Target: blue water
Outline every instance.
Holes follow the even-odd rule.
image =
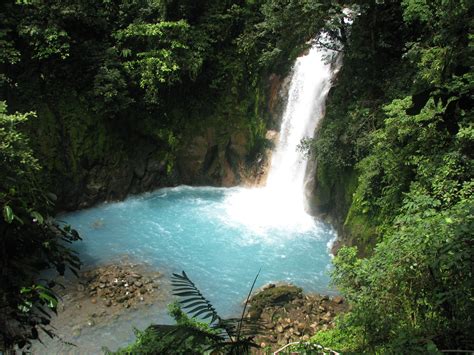
[[[57,217],[78,230],[83,240],[73,244],[73,248],[79,253],[85,268],[124,260],[136,263],[144,263],[164,273],[164,277],[184,270],[215,307],[222,317],[238,316],[256,273],[261,269],[257,287],[272,282],[290,282],[304,288],[305,292],[335,293],[328,287],[331,258],[328,245],[335,237],[334,231],[328,226],[307,215],[292,204],[292,194],[280,196],[267,189],[195,187],[182,186],[175,188],[168,188],[129,198],[122,202],[102,204],[96,207],[67,214]],[[157,302],[149,307],[127,312],[111,322],[91,327],[83,326],[80,336],[72,335],[71,327],[79,321],[63,319],[59,333],[64,340],[77,346],[73,347],[59,341],[43,337],[44,344],[35,343],[32,350],[33,354],[100,354],[103,345],[114,351],[136,340],[132,328],[144,329],[153,324],[173,322],[166,313],[166,304],[173,301],[169,299]]]
[[[239,311],[255,275],[261,269],[257,287],[270,282],[290,282],[302,287],[307,291],[315,291],[323,293],[333,293],[328,286],[331,257],[327,245],[335,236],[334,231],[323,223],[315,221],[314,226],[303,231],[294,231],[283,228],[254,229],[233,220],[226,207],[228,197],[239,192],[243,188],[182,187],[168,188],[130,198],[122,202],[102,204],[96,207],[64,215],[59,217],[78,231],[84,240],[74,244],[74,249],[78,251],[86,267],[106,263],[126,255],[136,262],[143,262],[153,266],[169,275],[184,270],[223,316],[235,315]]]

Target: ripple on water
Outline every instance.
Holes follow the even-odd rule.
[[[256,197],[250,191],[240,188],[183,187],[169,188],[129,198],[123,202],[103,204],[96,207],[60,216],[78,230],[84,240],[74,245],[87,266],[108,263],[119,255],[128,254],[139,262],[145,262],[159,269],[174,273],[184,270],[224,317],[237,314],[257,271],[262,269],[256,287],[271,282],[285,281],[294,283],[308,291],[332,293],[328,285],[331,259],[328,247],[336,235],[331,228],[307,215],[301,217],[305,224],[284,223],[285,211],[276,211],[275,207],[258,202],[258,195],[263,193],[255,189]],[[107,342],[111,329],[96,329],[97,342]],[[121,329],[130,329],[135,325],[144,326],[143,322],[131,321],[113,325]],[[243,214],[258,225],[246,224],[238,209],[248,210]],[[158,312],[152,320],[159,323],[164,316]],[[276,213],[274,223],[272,223],[272,213]],[[259,217],[265,222],[259,224]]]

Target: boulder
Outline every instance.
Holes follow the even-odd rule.
[[[249,312],[251,312],[259,317],[261,313],[265,307],[269,307],[277,305],[283,305],[288,303],[297,298],[302,298],[302,289],[298,287],[291,285],[280,285],[275,287],[265,289],[261,291],[252,297],[250,301],[250,305]]]

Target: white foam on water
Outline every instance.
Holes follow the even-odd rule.
[[[234,193],[230,194],[226,201],[227,218],[234,223],[239,223],[256,232],[265,235],[269,231],[275,229],[304,232],[317,228],[315,220],[306,210],[305,185],[305,177],[307,166],[307,161],[298,147],[302,139],[313,137],[316,127],[324,114],[326,98],[330,88],[334,70],[331,65],[325,60],[334,53],[330,50],[321,48],[314,44],[307,54],[298,58],[293,69],[287,104],[282,120],[279,139],[273,154],[266,186],[262,188],[241,189]]]

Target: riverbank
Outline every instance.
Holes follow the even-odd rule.
[[[300,287],[287,284],[268,284],[251,297],[247,318],[260,323],[264,326],[264,330],[256,337],[256,343],[260,346],[262,355],[267,350],[274,351],[289,343],[299,341],[307,341],[319,331],[334,328],[336,316],[348,310],[348,306],[343,297],[323,295],[316,293],[304,293]]]
[[[125,257],[113,263],[86,269],[79,273],[79,277],[59,278],[55,281],[59,284],[54,288],[61,300],[58,306],[58,315],[52,318],[52,325],[57,338],[50,340],[46,334],[42,334],[41,339],[45,344],[35,343],[32,349],[33,354],[99,354],[103,346],[114,349],[134,340],[133,327],[144,327],[166,314],[166,307],[171,301],[171,290],[169,280],[160,272],[147,265],[135,263]],[[123,324],[130,325],[125,328]]]
[[[95,354],[101,353],[104,346],[112,350],[116,349],[134,341],[133,328],[143,329],[163,318],[168,304],[172,302],[171,287],[168,278],[162,273],[146,265],[134,263],[125,258],[120,261],[84,270],[79,274],[79,278],[73,278],[57,280],[64,286],[56,289],[62,300],[58,308],[58,316],[53,318],[52,325],[56,328],[57,340],[50,340],[44,334],[42,339],[46,345],[35,344],[32,350],[34,354],[78,354],[82,353]],[[304,293],[302,289],[296,286],[287,284],[268,284],[260,289],[252,296],[246,317],[265,326],[255,340],[264,350],[274,350],[292,341],[307,340],[318,331],[333,328],[335,316],[348,309],[345,301],[339,296],[330,296],[313,293]],[[135,321],[141,319],[141,324]]]

